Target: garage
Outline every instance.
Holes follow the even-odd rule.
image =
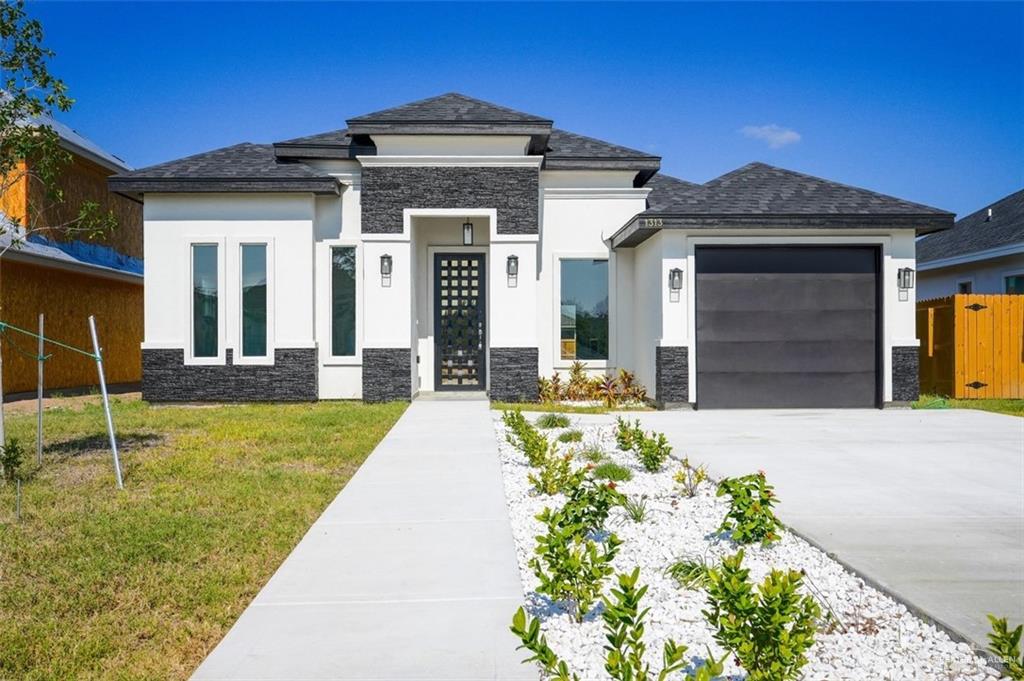
[[[696,400],[698,408],[831,408],[878,407],[881,401],[879,320],[880,298],[878,277],[880,256],[877,246],[703,246],[695,248],[696,376]]]

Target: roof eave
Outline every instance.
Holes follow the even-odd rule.
[[[724,230],[779,229],[835,229],[852,230],[913,229],[919,235],[952,228],[954,216],[950,214],[867,214],[863,215],[819,214],[771,214],[761,215],[739,214],[693,214],[646,211],[633,217],[610,237],[612,249],[635,247],[663,229]]]
[[[111,191],[129,196],[150,193],[307,193],[336,195],[340,193],[338,180],[332,177],[320,178],[142,178],[113,176],[108,179],[108,186]]]
[[[377,152],[373,146],[353,145],[314,144],[310,143],[297,144],[289,143],[274,143],[274,149],[275,159],[282,160],[316,159],[339,160],[354,160],[357,155],[371,155]]]
[[[395,134],[440,135],[459,135],[464,134],[487,135],[509,135],[542,136],[549,135],[551,131],[551,122],[512,122],[490,121],[473,122],[435,121],[367,121],[349,120],[348,125],[349,133],[353,135]]]

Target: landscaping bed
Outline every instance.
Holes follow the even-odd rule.
[[[621,505],[612,509],[598,538],[613,533],[622,542],[610,564],[616,574],[640,570],[639,582],[649,587],[640,606],[649,608],[643,639],[646,643],[645,659],[654,671],[661,668],[663,643],[670,639],[689,647],[683,659],[691,672],[707,658],[724,659],[724,671],[714,678],[744,679],[747,674],[714,638],[715,630],[703,612],[709,609],[707,585],[684,588],[666,569],[683,558],[693,565],[720,566],[722,559],[744,549],[743,567],[750,571],[749,579],[757,586],[774,569],[798,571],[799,593],[812,597],[818,608],[811,645],[798,678],[811,680],[896,679],[989,680],[1000,676],[965,644],[953,642],[946,634],[911,614],[904,606],[872,588],[822,552],[783,528],[777,528],[778,540],[765,545],[756,542],[740,547],[719,527],[730,508],[728,497],[717,497],[714,481],[699,483],[694,497],[686,497],[676,479],[683,453],[696,460],[698,452],[675,452],[654,473],[644,469],[636,452],[618,449],[616,420],[611,416],[590,416],[569,425],[540,430],[549,441],[558,442],[557,457],[571,455],[574,469],[590,465],[618,479],[614,490],[643,508],[643,521],[637,523]],[[538,621],[551,649],[580,679],[607,679],[604,607],[601,603],[586,612],[582,622],[575,621],[572,604],[537,592],[541,582],[532,563],[539,538],[550,530],[537,516],[545,509],[561,509],[566,495],[539,493],[529,476],[537,477],[538,468],[530,466],[516,437],[508,441],[509,429],[496,412],[495,425],[507,501],[526,598],[525,611]],[[617,579],[614,574],[605,579],[603,593],[608,596]],[[699,461],[693,460],[690,471],[699,467]],[[577,429],[581,435],[562,436]]]

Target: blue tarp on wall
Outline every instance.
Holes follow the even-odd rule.
[[[122,254],[108,246],[80,241],[64,242],[54,241],[37,234],[28,235],[27,242],[58,249],[76,260],[86,263],[141,275],[143,274],[143,260]]]

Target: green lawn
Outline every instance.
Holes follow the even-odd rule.
[[[1017,416],[1024,416],[1024,400],[1018,399],[958,399],[929,395],[922,395],[920,399],[911,406],[916,409],[945,409],[952,408],[981,410]]]
[[[491,409],[498,410],[505,410],[518,409],[522,411],[585,414],[601,414],[622,411],[650,411],[651,407],[633,405],[625,407],[609,408],[602,406],[584,406],[545,402],[534,403],[526,402],[509,402],[491,401]]]
[[[0,486],[0,679],[185,679],[220,639],[310,525],[403,412],[405,404],[326,403],[289,405],[189,406],[150,406],[140,401],[118,401],[114,406],[125,474],[125,491],[116,491],[101,408],[95,403],[76,410],[58,407],[45,413],[47,444],[45,464],[23,487],[23,521],[15,523],[13,485]],[[34,461],[34,414],[8,417],[8,432],[26,444]]]

